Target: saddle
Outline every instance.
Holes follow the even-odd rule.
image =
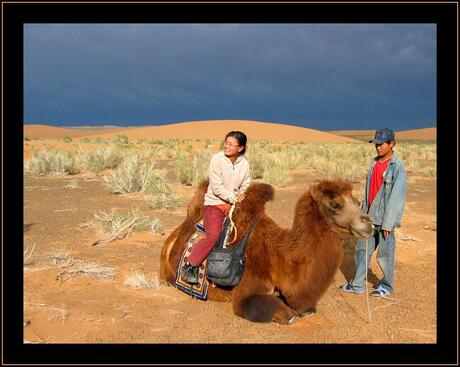
[[[206,268],[207,264],[207,260],[204,261],[199,268],[199,283],[195,285],[191,285],[182,278],[180,270],[184,265],[197,242],[204,236],[205,231],[203,226],[201,222],[196,224],[195,225],[195,231],[190,237],[187,241],[185,245],[180,259],[177,266],[176,273],[175,286],[180,290],[190,295],[199,299],[206,300],[209,285],[209,281],[205,276]]]

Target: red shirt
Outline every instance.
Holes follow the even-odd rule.
[[[369,207],[370,207],[382,184],[384,179],[384,174],[386,170],[391,159],[388,159],[382,163],[378,160],[376,162],[374,166],[371,178],[369,193]]]

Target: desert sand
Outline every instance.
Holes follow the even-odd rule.
[[[62,138],[67,136],[72,138],[97,137],[108,139],[112,138],[119,134],[126,135],[130,140],[143,139],[167,139],[171,138],[194,139],[222,139],[226,133],[232,130],[239,130],[245,132],[250,139],[282,141],[329,142],[352,142],[356,140],[352,137],[373,137],[375,130],[354,130],[324,131],[282,124],[243,120],[214,120],[210,121],[194,121],[155,126],[117,127],[116,126],[71,128],[65,127],[57,127],[46,125],[24,125],[24,137],[41,138]],[[436,140],[436,128],[426,128],[413,130],[395,131],[397,140]]]
[[[51,139],[68,137],[75,138],[100,134],[102,132],[109,131],[113,133],[126,130],[125,127],[106,126],[94,127],[57,127],[48,125],[38,124],[29,124],[24,126],[24,136],[31,138],[47,138]]]
[[[34,262],[24,271],[24,341],[30,343],[314,343],[436,343],[436,178],[410,174],[406,209],[401,228],[397,230],[396,293],[386,299],[368,298],[364,295],[343,294],[336,289],[353,275],[353,243],[346,243],[343,262],[331,286],[319,302],[316,315],[299,319],[290,325],[252,323],[233,315],[231,304],[195,300],[171,286],[155,289],[132,289],[123,282],[131,270],[141,270],[148,275],[158,274],[161,248],[165,239],[185,218],[186,208],[182,207],[170,211],[153,209],[138,195],[112,195],[103,183],[103,175],[84,173],[71,176],[35,176],[26,171],[24,194],[24,248],[34,246]],[[217,123],[201,121],[154,127],[92,129],[56,128],[45,126],[25,126],[25,136],[48,138],[50,143],[62,143],[56,139],[62,136],[82,137],[87,136],[108,138],[125,133],[130,139],[209,138],[222,139],[228,130],[241,129],[254,139],[354,142],[351,138],[333,133],[282,125],[243,121],[224,121]],[[98,210],[109,212],[115,208],[124,212],[138,207],[147,215],[161,220],[165,235],[144,231],[119,240],[92,246],[102,236],[87,224]],[[282,226],[291,227],[296,202],[310,184],[322,178],[312,169],[296,169],[290,186],[275,189],[275,200],[267,205],[267,213]],[[59,266],[59,248],[77,261],[93,261],[116,270],[116,276],[110,280],[96,279],[77,273],[72,274],[66,266]],[[158,166],[168,169],[173,188],[190,200],[196,188],[179,185],[173,171],[174,162],[170,160],[158,161]],[[369,288],[382,275],[373,255],[370,267]],[[363,178],[354,183],[357,190],[365,183]],[[25,141],[27,148],[42,141]],[[206,333],[202,332],[203,322],[207,324]]]
[[[280,124],[266,123],[257,121],[237,120],[214,120],[212,121],[195,121],[156,126],[146,126],[122,128],[110,128],[98,130],[81,129],[54,127],[43,125],[25,125],[24,136],[32,136],[38,138],[55,138],[68,136],[78,138],[90,136],[105,139],[109,139],[114,137],[119,134],[126,135],[129,140],[146,139],[167,139],[171,138],[194,139],[223,139],[226,133],[232,130],[239,130],[245,132],[250,139],[270,140],[281,141],[290,140],[311,142],[316,141],[327,142],[352,142],[352,139],[312,129]]]

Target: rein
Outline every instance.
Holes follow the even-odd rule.
[[[230,225],[227,231],[228,231],[229,235],[233,230],[234,232],[234,236],[232,241],[228,243],[229,244],[224,243],[224,248],[225,248],[229,245],[234,243],[236,241],[237,235],[237,229],[234,223],[232,218],[233,216],[233,212],[236,206],[236,202],[234,203],[233,203],[229,211],[228,217],[230,221]]]
[[[366,263],[366,276],[365,281],[366,293],[366,297],[368,316],[368,323],[372,323],[372,319],[371,314],[369,302],[369,297],[367,281],[368,267],[368,237],[366,240],[366,251],[365,255]]]

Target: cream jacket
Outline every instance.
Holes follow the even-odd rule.
[[[237,201],[237,196],[241,194],[247,189],[250,184],[250,170],[249,163],[244,156],[239,156],[234,165],[229,158],[226,157],[223,151],[214,154],[211,159],[209,169],[209,183],[205,198],[204,205],[219,205],[227,202],[232,204]]]

